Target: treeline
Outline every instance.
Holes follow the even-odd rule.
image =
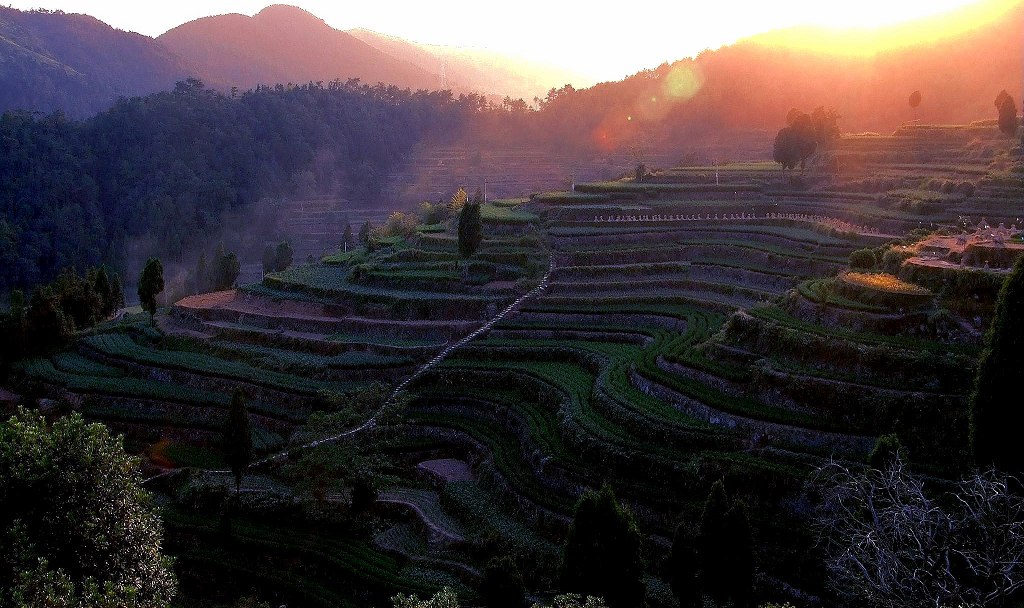
[[[0,266],[0,293],[48,282],[64,267],[83,269],[103,263],[122,269],[127,246],[136,238],[152,241],[155,253],[173,260],[195,245],[217,235],[228,212],[242,209],[259,198],[332,194],[367,204],[377,202],[387,174],[426,136],[451,134],[482,108],[476,96],[454,98],[450,92],[413,92],[383,85],[372,87],[353,81],[310,84],[298,87],[263,87],[234,96],[220,94],[191,79],[178,84],[173,91],[120,100],[109,110],[83,122],[69,121],[61,115],[39,116],[27,113],[7,113],[0,117]]]
[[[124,305],[123,285],[119,274],[109,272],[105,265],[88,269],[84,276],[67,266],[52,283],[36,287],[28,299],[20,289],[11,292],[9,310],[0,314],[0,379],[6,376],[10,362],[24,356],[43,352],[64,344],[76,331],[89,328],[110,317]]]

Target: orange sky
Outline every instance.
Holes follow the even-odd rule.
[[[770,30],[800,26],[862,28],[856,32],[805,31],[784,38],[787,44],[838,47],[848,52],[887,46],[894,39],[907,40],[908,31],[915,39],[936,37],[952,27],[971,27],[1021,0],[860,0],[840,3],[817,0],[789,0],[776,2],[659,0],[604,5],[590,1],[521,0],[505,3],[484,3],[477,0],[379,0],[369,3],[339,2],[331,0],[292,0],[339,29],[362,27],[420,42],[485,48],[572,69],[592,81],[573,83],[582,87],[603,80],[616,80],[632,73]],[[180,0],[162,3],[113,0],[7,0],[16,8],[44,8],[91,14],[116,27],[155,36],[183,22],[211,14],[234,13],[255,14],[271,0]],[[901,37],[874,35],[877,27],[938,15],[927,27],[906,29]],[[940,16],[967,6],[967,18],[961,10],[952,18]]]

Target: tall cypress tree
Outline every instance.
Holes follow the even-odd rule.
[[[240,491],[241,478],[244,471],[252,461],[253,455],[252,432],[245,396],[241,390],[236,388],[232,396],[228,417],[224,428],[222,446],[225,454],[225,458],[235,477],[236,483],[236,493]]]
[[[728,536],[726,543],[730,550],[732,583],[728,594],[737,608],[742,608],[752,605],[754,570],[753,539],[746,504],[742,501],[735,499],[726,519],[728,524],[727,528]]]
[[[150,258],[147,262],[140,276],[137,291],[142,307],[153,315],[156,309],[156,296],[164,290],[164,281],[162,264],[158,258]]]
[[[480,210],[480,204],[468,203],[461,208],[458,225],[458,246],[461,257],[466,258],[470,257],[476,250],[479,246],[482,240],[482,228]]]
[[[695,532],[687,522],[683,521],[677,527],[674,534],[668,566],[669,570],[667,578],[671,586],[673,593],[679,601],[680,608],[694,608],[702,604],[699,584],[697,578],[699,563],[697,557]]]
[[[720,604],[729,597],[732,580],[731,566],[732,554],[729,544],[729,505],[723,481],[719,480],[714,483],[706,500],[700,523],[697,541],[697,548],[700,565],[700,582],[704,591]]]
[[[564,591],[603,597],[610,608],[641,608],[645,601],[645,589],[642,579],[644,570],[641,551],[641,535],[631,514],[619,505],[611,488],[606,485],[597,493],[588,491],[577,503],[574,519],[565,542],[561,572],[562,583]]]
[[[1024,452],[1019,447],[1020,429],[1024,419],[1024,410],[1020,409],[1021,389],[1021,373],[1024,368],[1024,258],[1020,258],[999,292],[992,324],[987,334],[976,377],[974,390],[970,399],[970,441],[976,464],[981,467],[994,466],[1000,470],[1015,474],[1024,473]]]

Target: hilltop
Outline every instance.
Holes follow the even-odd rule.
[[[0,5],[0,110],[22,109],[49,113],[58,110],[72,116],[87,116],[107,107],[120,96],[141,95],[172,88],[176,83],[194,72],[184,61],[162,45],[143,35],[117,30],[88,15],[38,11],[23,12]]]
[[[259,84],[323,82],[356,78],[370,84],[381,82],[414,89],[440,89],[440,79],[415,65],[382,52],[350,34],[333,28],[317,17],[297,7],[273,4],[253,16],[230,14],[202,18],[181,25],[159,36],[156,40],[194,65],[199,75],[211,84],[223,88],[249,89]]]

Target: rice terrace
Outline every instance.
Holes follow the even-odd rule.
[[[0,259],[4,260],[0,386],[0,533],[0,606],[270,607],[285,606],[679,607],[1020,606],[1024,600],[1024,466],[1018,438],[1024,366],[1024,143],[1016,114],[1021,80],[979,83],[982,109],[934,110],[941,94],[900,89],[898,111],[866,93],[856,103],[824,96],[814,112],[774,110],[788,99],[736,115],[717,87],[740,51],[773,67],[782,59],[743,43],[590,89],[555,89],[534,104],[419,85],[425,45],[388,68],[400,87],[311,79],[297,62],[293,86],[248,85],[238,74],[272,74],[254,46],[218,58],[200,52],[205,16],[153,39],[210,75],[166,91],[121,96],[109,110],[68,106],[71,118],[5,106],[0,181]],[[295,7],[271,7],[230,27],[313,27],[349,36]],[[654,112],[648,88],[675,81],[683,65],[704,74],[674,109]],[[0,32],[32,29],[34,21],[85,16],[0,7]],[[364,31],[359,52],[396,53],[404,41]],[[910,67],[936,49],[877,51]],[[952,40],[970,50],[994,38],[980,27]],[[868,87],[870,80],[853,54],[837,59]],[[449,54],[452,79],[477,74]],[[608,119],[637,93],[627,121]],[[280,40],[266,52],[298,61]],[[84,79],[67,99],[90,100]],[[228,29],[218,30],[222,45],[241,44]]]

